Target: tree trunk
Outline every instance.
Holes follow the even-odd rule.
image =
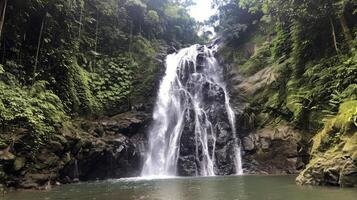
[[[37,70],[38,61],[39,55],[41,44],[42,37],[45,21],[46,20],[47,12],[46,12],[42,20],[40,31],[38,39],[37,48],[36,52],[34,68],[33,72],[32,83],[34,83],[35,78]]]
[[[0,20],[0,39],[2,35],[2,31],[5,19],[5,15],[7,6],[7,0],[0,0],[1,17]]]
[[[99,13],[97,8],[96,13],[96,23],[95,38],[95,52],[97,52],[98,38],[99,23]]]
[[[80,40],[81,36],[82,23],[83,19],[83,9],[84,5],[82,6],[81,4],[80,17],[79,21],[78,36],[78,42]]]
[[[96,22],[95,37],[95,47],[94,49],[95,53],[94,58],[94,62],[93,67],[94,65],[94,71],[96,67],[97,52],[98,44],[98,38],[99,22],[99,12],[97,7],[96,12]],[[93,71],[93,69],[90,70]]]
[[[4,65],[5,62],[5,58],[6,50],[5,40],[5,36],[3,39],[3,44],[2,45],[3,47],[2,52],[3,50],[1,61]]]
[[[334,45],[336,52],[337,54],[339,51],[337,43],[336,35],[335,31],[335,27],[332,19],[330,15],[329,18],[329,19],[331,27],[332,34]]]
[[[350,30],[347,24],[347,22],[345,17],[343,13],[342,13],[339,19],[346,42],[346,43],[351,49],[351,46],[353,38]]]
[[[131,60],[132,58],[132,49],[133,35],[133,22],[131,22],[130,25],[130,31],[129,46],[129,53]]]

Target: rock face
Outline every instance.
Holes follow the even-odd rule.
[[[221,65],[225,66],[231,98],[237,115],[237,131],[243,146],[243,161],[246,172],[272,174],[300,173],[297,182],[301,184],[347,186],[356,186],[357,178],[357,135],[357,115],[356,110],[357,106],[355,90],[351,90],[351,94],[342,95],[338,94],[340,99],[334,103],[335,97],[317,88],[315,77],[319,77],[320,68],[306,65],[305,74],[300,77],[291,76],[294,62],[284,56],[276,60],[271,52],[275,35],[266,35],[256,32],[254,36],[232,48],[228,43],[219,53]],[[335,107],[327,104],[334,104],[341,102],[340,113],[327,123],[325,122],[326,110],[330,108],[332,112],[336,112]],[[338,88],[343,92],[355,87],[346,81],[344,86]],[[299,131],[287,128],[286,123],[301,130]],[[321,132],[315,131],[322,128],[322,123],[326,126]],[[333,79],[324,81],[326,84]],[[308,75],[308,71],[315,72]],[[260,36],[260,41],[255,39]]]
[[[250,96],[255,94],[266,87],[271,85],[278,77],[278,76],[271,67],[266,67],[255,74],[245,79],[241,82],[235,86],[234,90],[237,91],[242,92],[246,95]]]
[[[21,143],[15,143],[12,151],[16,152],[14,155],[7,151],[0,157],[2,165],[2,179],[6,187],[25,188],[48,188],[50,184],[65,183],[112,178],[117,178],[134,176],[138,176],[141,170],[141,155],[146,138],[144,130],[146,130],[150,120],[150,115],[142,112],[128,112],[113,117],[93,121],[89,120],[78,121],[70,125],[64,126],[60,133],[54,135],[48,144],[44,145],[34,156],[23,147]]]
[[[207,116],[212,124],[216,124],[214,127],[214,132],[217,133],[215,140],[215,148],[213,148],[214,140],[212,137],[208,138],[209,144],[208,149],[215,149],[215,174],[224,175],[234,174],[235,170],[233,158],[234,154],[234,141],[225,106],[220,102],[224,101],[224,96],[223,91],[217,90],[210,90],[211,95],[218,99],[203,98],[207,99],[205,107]],[[200,166],[197,160],[200,159],[196,157],[196,150],[198,151],[198,155],[201,156],[202,151],[201,146],[196,147],[195,126],[192,122],[193,116],[188,115],[185,120],[186,120],[184,130],[183,130],[180,142],[180,155],[178,163],[178,175],[183,176],[195,176],[200,174]],[[190,109],[189,113],[192,115],[194,111]],[[211,93],[215,91],[215,95]]]
[[[244,152],[243,157],[244,168],[247,173],[256,174],[294,174],[298,173],[298,169],[303,166],[302,159],[303,161],[303,155],[298,151],[299,147],[298,143],[300,139],[300,136],[298,131],[284,125],[282,125],[275,127],[269,127],[261,129],[242,138],[243,152]]]
[[[357,159],[352,157],[340,155],[332,155],[334,156],[329,156],[318,158],[313,159],[307,167],[297,178],[297,182],[301,184],[314,185],[327,185],[334,186],[353,187],[353,186],[357,187]]]
[[[251,113],[245,113],[245,109],[250,108],[251,101],[263,91],[268,88],[278,79],[279,75],[274,71],[272,67],[267,67],[248,77],[243,77],[233,72],[229,72],[230,82],[230,88],[232,95],[232,99],[237,115],[238,113],[237,120],[238,136],[240,137],[242,146],[243,167],[246,173],[253,174],[296,174],[303,168],[305,160],[308,160],[308,153],[300,147],[301,133],[297,130],[292,128],[285,124],[280,124],[276,125],[268,124],[258,128],[255,123],[247,128],[245,124],[249,124],[251,120],[257,118],[255,115],[248,115]],[[247,121],[243,119],[248,118]],[[258,111],[253,111],[253,113]],[[254,108],[258,109],[262,108]]]
[[[235,138],[233,136],[233,131],[231,127],[225,102],[227,101],[225,94],[225,88],[221,84],[221,80],[224,71],[213,63],[211,53],[208,53],[204,46],[197,46],[198,51],[196,67],[192,67],[193,63],[188,63],[188,66],[184,66],[182,70],[180,79],[187,92],[191,94],[195,101],[188,99],[187,102],[184,126],[180,141],[180,149],[178,163],[178,175],[183,176],[192,176],[201,175],[204,167],[202,163],[206,160],[204,151],[208,151],[210,156],[214,154],[215,159],[212,160],[214,168],[214,174],[219,175],[235,174],[234,157]],[[205,142],[200,142],[202,135],[207,138],[207,148]],[[198,111],[196,107],[198,101],[202,110]]]
[[[357,187],[357,130],[355,109],[357,105],[357,101],[351,101],[342,104],[340,107],[340,113],[326,123],[324,129],[313,138],[313,143],[311,151],[312,158],[307,166],[305,170],[303,170],[297,178],[297,182],[301,184],[342,186]]]

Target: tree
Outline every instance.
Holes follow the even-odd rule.
[[[3,26],[4,24],[6,11],[7,5],[7,0],[1,0],[0,3],[0,38],[1,38]]]

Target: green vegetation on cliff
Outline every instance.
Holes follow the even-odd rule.
[[[185,9],[179,4],[174,1],[140,0],[81,0],[71,1],[57,0],[49,1],[27,0],[2,1],[1,9],[4,13],[1,18],[1,63],[0,67],[1,99],[1,121],[2,133],[12,125],[25,128],[30,128],[41,136],[53,131],[54,125],[60,123],[66,115],[71,116],[89,116],[95,114],[113,114],[129,110],[133,104],[144,103],[153,91],[153,85],[159,70],[160,63],[156,58],[159,52],[164,54],[166,45],[173,45],[178,47],[195,42],[198,38],[196,33],[194,20],[190,18]]]
[[[334,185],[349,186],[357,186],[357,161],[356,163],[357,154],[357,100],[348,101],[341,104],[338,115],[329,119],[322,130],[313,137],[313,142],[311,152],[312,159],[305,169],[296,180],[300,183],[305,184]]]
[[[162,70],[163,61],[169,45],[178,48],[194,43],[199,39],[197,32],[198,25],[188,14],[186,9],[181,1],[171,0],[0,0],[0,133],[0,184],[10,180],[6,173],[17,173],[10,167],[17,156],[25,157],[26,164],[38,162],[36,156],[40,155],[39,151],[41,147],[46,148],[50,139],[54,136],[62,134],[63,123],[77,117],[84,117],[89,118],[101,116],[110,116],[130,110],[134,107],[143,107],[151,103],[151,99],[155,94],[155,85]]]
[[[234,94],[241,97],[242,101],[248,103],[243,112],[238,122],[242,124],[241,133],[247,132],[267,126],[273,126],[277,124],[286,123],[302,132],[301,149],[307,153],[312,146],[311,154],[312,158],[322,156],[316,153],[314,148],[325,148],[326,151],[336,145],[345,142],[347,144],[356,142],[356,121],[355,114],[357,107],[355,103],[357,91],[357,2],[349,0],[311,1],[229,0],[222,4],[218,4],[220,11],[219,16],[220,22],[217,29],[221,34],[226,43],[220,54],[223,60],[232,66],[232,73],[242,75],[244,80],[233,85]],[[330,127],[332,122],[325,121],[335,115],[340,127],[349,127],[353,130],[347,138],[345,131],[330,132],[331,136],[324,136],[326,141],[320,144],[316,142],[316,138],[326,131],[318,132],[324,127]],[[332,183],[321,181],[314,184],[351,185],[336,181]],[[340,118],[348,115],[349,120]],[[356,158],[352,158],[353,162],[356,162]]]
[[[162,64],[169,47],[178,49],[201,40],[197,35],[199,25],[188,15],[186,5],[192,4],[191,0],[0,0],[0,191],[2,182],[15,187],[21,182],[30,187],[25,176],[46,172],[46,177],[40,176],[41,181],[56,180],[58,173],[66,166],[72,170],[77,164],[77,159],[88,156],[91,163],[97,162],[85,153],[107,152],[113,156],[113,146],[121,148],[122,144],[111,140],[117,129],[128,131],[139,120],[129,114],[119,117],[125,123],[113,128],[111,123],[117,118],[109,118],[102,123],[87,127],[81,122],[68,122],[78,118],[104,118],[128,111],[132,109],[143,110],[151,106]],[[354,186],[357,162],[356,150],[357,48],[357,2],[353,0],[214,0],[219,13],[210,20],[225,43],[219,54],[231,68],[232,74],[242,76],[240,80],[232,80],[233,99],[239,99],[244,107],[238,121],[239,133],[243,135],[260,128],[272,129],[268,126],[292,127],[302,132],[299,150],[309,153],[311,160],[298,179],[300,183],[324,184]],[[44,168],[41,161],[46,161],[47,155],[62,163],[53,171],[53,162],[49,160]],[[52,178],[52,172],[56,174],[56,178]],[[124,136],[125,143],[129,136]]]

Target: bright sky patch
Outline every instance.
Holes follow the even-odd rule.
[[[216,13],[216,10],[212,8],[212,4],[211,6],[212,0],[195,0],[193,1],[197,4],[193,6],[189,9],[189,11],[190,15],[198,21],[203,22],[206,20],[207,20],[213,15]]]

